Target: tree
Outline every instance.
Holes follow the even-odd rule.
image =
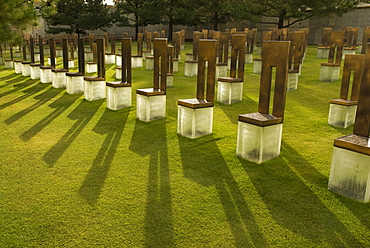
[[[56,2],[55,7],[47,7],[41,10],[46,21],[49,26],[47,32],[54,34],[64,32],[68,34],[77,33],[78,35],[85,34],[87,30],[91,30],[104,29],[112,26],[113,16],[106,4],[103,4],[102,0],[60,0]],[[54,13],[49,9],[54,8]]]
[[[261,22],[259,23],[272,24],[276,24],[278,28],[285,28],[290,26],[297,22],[299,22],[314,16],[327,16],[333,14],[341,15],[355,8],[359,2],[355,0],[284,0],[243,0],[239,2],[238,12],[239,18],[243,18],[244,14],[272,17],[276,17],[277,21],[267,22]],[[293,19],[293,21],[285,25],[285,21]]]
[[[115,3],[116,10],[114,15],[115,23],[119,26],[130,26],[135,27],[135,33],[137,39],[137,33],[139,33],[139,27],[148,25],[149,24],[155,24],[160,23],[160,9],[158,6],[158,2],[153,0],[126,0],[124,1],[116,0]]]
[[[28,29],[29,27],[37,25],[36,19],[37,19],[35,8],[32,1],[18,0],[2,0],[0,3],[0,43],[22,44],[23,40],[23,35],[22,31]]]

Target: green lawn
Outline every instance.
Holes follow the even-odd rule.
[[[340,82],[318,82],[320,64],[323,60],[316,59],[316,46],[309,47],[299,81],[298,90],[287,93],[281,152],[279,157],[260,165],[235,157],[238,115],[257,111],[259,84],[259,75],[252,73],[252,64],[246,65],[243,101],[230,105],[216,103],[214,110],[213,134],[193,140],[177,135],[177,99],[195,98],[196,77],[184,77],[184,55],[191,50],[190,42],[183,51],[179,71],[174,76],[174,87],[167,89],[167,118],[147,123],[136,120],[136,102],[135,89],[152,87],[153,70],[133,69],[133,107],[115,111],[107,110],[105,99],[92,102],[84,100],[83,94],[71,95],[48,84],[19,75],[0,64],[0,128],[1,132],[0,183],[0,247],[370,247],[370,205],[357,202],[332,193],[327,188],[334,138],[352,133],[352,127],[345,129],[332,127],[327,124],[330,99],[339,97]],[[115,65],[107,65],[107,80],[114,80]]]

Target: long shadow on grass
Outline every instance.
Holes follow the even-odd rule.
[[[70,107],[80,96],[81,95],[76,94],[70,95],[72,94],[63,94],[62,96],[48,106],[55,109],[54,110],[53,112],[52,112],[37,123],[29,129],[19,136],[22,140],[27,141],[29,140],[36,135],[43,129],[47,126],[54,120]],[[15,117],[19,118],[23,116],[25,113],[22,115],[22,111],[9,118],[10,120],[15,121],[16,119]]]
[[[219,103],[219,106],[222,110],[228,117],[231,122],[231,123],[236,124],[238,123],[238,118],[239,114],[243,114],[255,112],[257,111],[257,102],[253,101],[252,99],[248,97],[244,97],[243,101],[241,102],[234,103],[230,105]]]
[[[276,223],[284,227],[294,233],[302,236],[318,244],[326,243],[333,247],[362,247],[361,243],[356,239],[353,235],[323,203],[309,187],[305,183],[303,179],[315,187],[326,188],[328,179],[320,173],[294,149],[287,144],[283,142],[282,149],[280,157],[269,161],[259,165],[254,163],[239,159],[245,170]]]
[[[0,81],[4,81],[9,80],[16,77],[20,77],[23,75],[19,74],[13,73],[11,74],[10,74],[6,76],[0,77]]]
[[[145,123],[137,120],[135,126],[134,132],[131,140],[130,149],[141,156],[149,156],[150,161],[148,173],[147,198],[145,220],[145,247],[174,247],[173,219],[172,214],[171,188],[168,157],[168,153],[166,131],[166,119],[162,119],[149,123]]]
[[[98,100],[90,102],[86,100],[82,100],[80,104],[68,115],[68,119],[69,118],[76,121],[75,123],[61,138],[50,150],[45,153],[43,157],[44,161],[48,163],[51,166],[55,164],[72,143],[83,130],[88,123],[102,104],[104,100]],[[78,154],[75,155],[78,156]]]
[[[119,144],[130,110],[129,108],[117,111],[106,109],[99,121],[93,129],[93,131],[99,134],[106,135],[106,137],[85,179],[80,188],[79,193],[90,205],[94,205],[97,201],[101,192]]]
[[[47,103],[51,99],[57,96],[61,91],[58,89],[53,88],[49,88],[33,98],[38,101],[25,109],[22,110],[17,113],[16,113],[4,121],[5,123],[9,125],[35,110],[40,107]]]
[[[236,247],[267,247],[267,243],[248,206],[248,204],[237,184],[220,151],[212,134],[204,137],[193,140],[179,136],[179,142],[181,151],[181,155],[185,178],[186,177],[201,185],[208,186],[214,186],[217,191],[232,232],[235,242]]]
[[[18,78],[22,76],[19,75],[14,73],[7,76],[3,76],[5,77],[0,78],[0,83],[3,83],[4,80],[5,82],[5,84],[0,86],[0,88],[3,88],[9,86],[9,84],[18,83],[16,82],[23,81],[22,79],[25,79],[22,77],[23,78]],[[3,94],[0,95],[3,96]],[[5,81],[6,80],[7,80],[9,81]]]
[[[29,86],[33,86],[23,91],[26,94],[1,105],[0,104],[0,109],[3,109],[26,98],[30,96],[31,95],[36,94],[38,91],[43,89],[47,87],[48,85],[41,84],[38,82],[31,79],[27,79],[29,80],[22,81],[21,83],[13,84],[12,83],[13,89],[6,92],[4,92],[0,94],[0,98],[11,94],[16,92]],[[14,80],[18,82],[20,81],[16,80]]]

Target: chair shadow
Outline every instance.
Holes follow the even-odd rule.
[[[50,85],[45,84],[41,84],[38,82],[34,82],[34,80],[30,79],[12,85],[13,87],[14,88],[6,92],[4,92],[0,94],[0,98],[14,93],[18,91],[27,87],[31,86],[33,86],[23,91],[26,94],[1,105],[0,104],[0,109],[3,109],[26,98],[30,96],[31,95],[35,94],[40,90],[44,89],[45,88]]]
[[[115,155],[122,136],[123,131],[130,111],[130,108],[114,111],[106,109],[96,125],[93,129],[93,131],[99,134],[106,135],[105,139],[94,161],[79,190],[80,196],[86,200],[90,205],[94,205],[97,201],[100,195]]]
[[[267,247],[267,242],[260,229],[246,200],[222,155],[216,143],[216,139],[211,135],[192,140],[181,136],[178,136],[180,146],[182,163],[183,164],[184,176],[201,185],[208,186],[212,185],[216,188],[231,230],[233,235],[236,247]]]
[[[9,125],[35,110],[40,107],[47,103],[51,99],[57,96],[61,91],[57,89],[50,87],[45,91],[35,96],[34,99],[38,101],[25,109],[22,110],[17,113],[16,113],[4,121],[5,123]]]
[[[80,104],[68,115],[68,119],[69,118],[76,121],[70,129],[63,135],[59,141],[44,154],[43,159],[45,162],[51,166],[53,166],[59,159],[72,143],[83,130],[97,111],[102,104],[103,104],[104,100],[98,100],[90,102],[86,100],[82,100]]]
[[[283,141],[282,145],[280,157],[258,165],[239,158],[240,162],[248,176],[251,180],[259,195],[277,224],[282,226],[294,233],[302,236],[310,240],[315,243],[320,243],[324,242],[334,247],[362,247],[362,245],[354,236],[343,224],[330,209],[328,209],[316,194],[306,185],[305,180],[309,184],[321,188],[326,188],[328,179],[319,172],[293,148]]]
[[[236,124],[238,123],[238,116],[241,114],[256,112],[258,107],[256,102],[251,99],[251,98],[244,96],[243,95],[243,99],[241,102],[237,102],[229,105],[225,104],[219,103],[219,106],[222,110],[227,116],[231,122],[231,123]]]
[[[12,79],[16,77],[19,78],[17,77],[22,77],[22,75],[20,74],[19,74],[14,73],[10,74],[6,76],[0,77],[0,81],[4,81],[8,80]],[[8,81],[6,82],[9,83]]]
[[[48,106],[55,109],[54,110],[53,112],[52,112],[37,123],[29,129],[20,135],[20,137],[23,141],[27,141],[29,140],[36,135],[41,131],[53,121],[70,107],[80,96],[79,94],[72,94],[74,95],[67,94],[63,94],[62,96]],[[19,112],[14,116],[18,115],[20,117],[19,118],[23,116],[21,112]],[[13,123],[15,120],[12,115],[12,117],[8,118],[11,119]]]
[[[145,219],[145,247],[174,247],[174,232],[172,210],[171,187],[168,156],[168,152],[166,132],[166,119],[162,119],[147,123],[136,120],[135,127],[129,149],[142,156],[149,156],[148,180],[147,191],[147,197]]]

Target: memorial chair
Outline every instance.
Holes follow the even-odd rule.
[[[286,91],[288,68],[288,64],[290,45],[290,41],[264,41],[262,44],[262,70],[260,82],[260,88],[258,108],[258,112],[254,113],[239,115],[236,154],[241,158],[258,163],[261,163],[279,156],[280,152],[283,123],[286,95]],[[276,67],[275,85],[272,87],[272,77],[273,67]],[[272,88],[273,89],[272,111],[270,114],[270,101]]]
[[[199,42],[198,58],[197,89],[196,98],[192,99],[188,99],[178,100],[178,123],[177,132],[181,135],[193,139],[212,133],[213,123],[213,114],[215,82],[216,58],[216,40],[208,40],[200,39]],[[206,69],[206,62],[208,63],[208,67]]]

